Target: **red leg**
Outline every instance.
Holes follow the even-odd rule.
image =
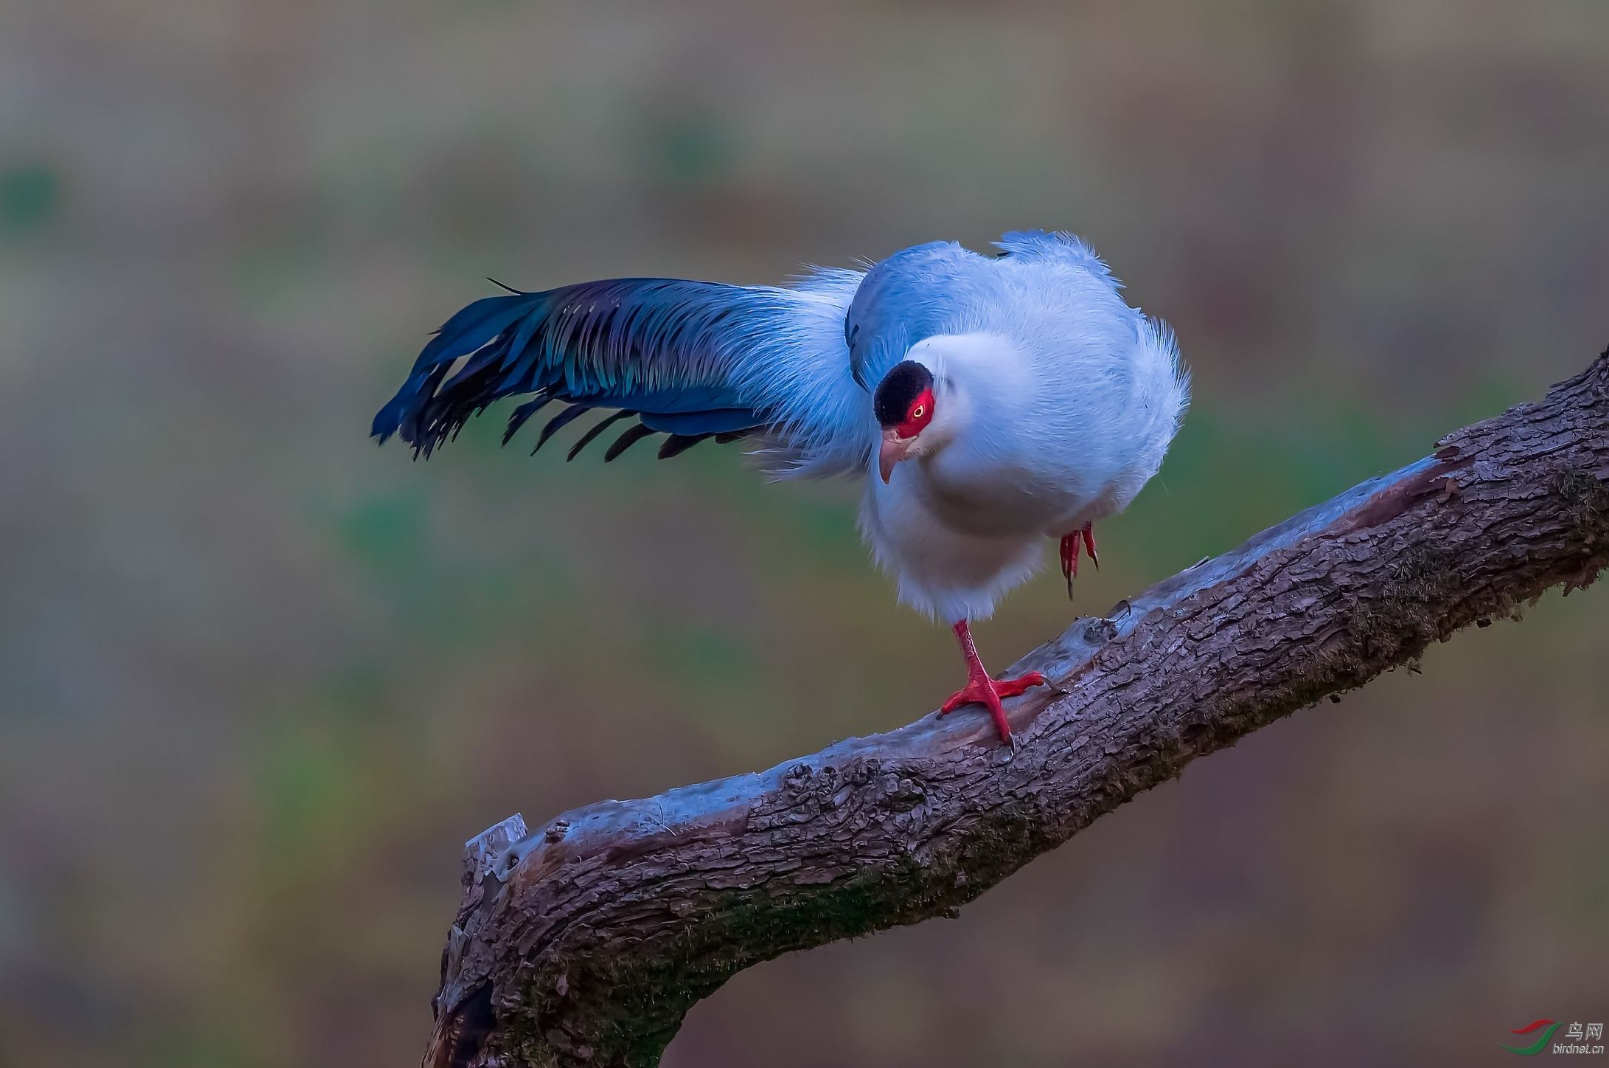
[[[1060,555],[1063,574],[1066,580],[1069,599],[1073,597],[1073,581],[1077,578],[1080,544],[1098,569],[1099,561],[1091,524],[1086,523],[1081,529],[1063,536],[1060,545]]]
[[[1046,680],[1040,672],[1034,671],[1015,679],[994,679],[989,676],[979,657],[966,619],[954,624],[953,629],[967,663],[969,679],[967,685],[953,694],[943,705],[939,714],[944,715],[965,704],[976,702],[983,704],[988,708],[1002,740],[1009,741],[1012,734],[1001,703],[1001,698],[1019,695],[1032,686],[1044,684]]]

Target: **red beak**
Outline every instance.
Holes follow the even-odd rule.
[[[906,438],[900,436],[897,429],[889,428],[884,431],[879,453],[879,470],[883,483],[888,484],[895,465],[905,459],[911,446],[915,440],[915,436]]]

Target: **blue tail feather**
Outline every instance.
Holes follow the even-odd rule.
[[[422,350],[406,382],[376,416],[371,431],[382,443],[396,433],[426,456],[454,435],[468,420],[502,397],[536,394],[512,412],[504,438],[505,444],[540,407],[556,399],[574,405],[547,423],[536,446],[590,407],[638,412],[646,429],[631,440],[656,432],[686,436],[745,431],[765,422],[761,411],[740,392],[736,367],[742,356],[739,325],[778,312],[774,291],[670,279],[615,279],[572,286],[541,293],[499,295],[475,301],[452,316]]]

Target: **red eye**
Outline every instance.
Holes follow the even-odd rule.
[[[912,437],[919,433],[932,419],[934,408],[934,399],[931,389],[922,392],[911,404],[904,419],[897,427],[902,437]]]

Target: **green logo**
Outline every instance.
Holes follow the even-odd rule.
[[[1540,1037],[1531,1045],[1522,1047],[1502,1045],[1505,1050],[1523,1056],[1534,1056],[1546,1049],[1554,1033],[1563,1024],[1545,1019],[1539,1019],[1524,1027],[1512,1030],[1511,1033],[1517,1035],[1527,1035],[1542,1029]]]

